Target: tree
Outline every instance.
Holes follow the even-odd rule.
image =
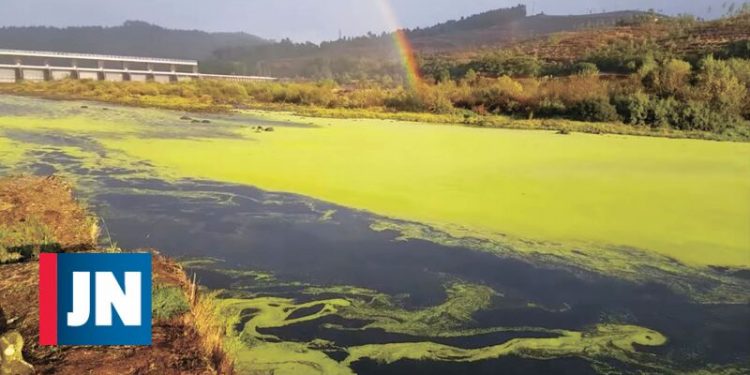
[[[476,83],[478,79],[478,75],[476,71],[475,70],[470,68],[466,73],[464,76],[464,80],[468,83],[472,84]]]
[[[575,74],[586,76],[597,76],[600,72],[596,64],[588,62],[581,62],[576,65],[574,69]]]
[[[716,60],[713,56],[709,56],[700,61],[700,70],[697,76],[697,87],[698,93],[709,105],[714,111],[731,114],[740,114],[745,103],[745,99],[747,96],[747,88],[741,83],[727,63],[726,61]]]
[[[654,70],[651,71],[644,81],[648,87],[652,88],[659,96],[664,97],[670,96],[685,97],[686,89],[689,85],[689,79],[692,73],[692,66],[687,62],[677,59],[671,59],[664,62]]]

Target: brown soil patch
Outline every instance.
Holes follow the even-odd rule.
[[[38,284],[39,262],[31,262],[0,265],[0,334],[13,330],[20,332],[25,340],[24,357],[40,374],[215,374],[211,361],[202,346],[203,340],[197,331],[192,312],[170,320],[153,322],[153,346],[147,347],[39,347]],[[89,215],[74,199],[70,185],[57,178],[20,177],[0,179],[0,230],[0,247],[20,227],[30,220],[37,220],[52,232],[61,249],[66,251],[95,249],[96,233]],[[189,283],[182,268],[174,262],[153,252],[153,283],[180,287],[185,293],[189,292]]]
[[[200,337],[194,328],[191,313],[168,321],[155,321],[153,328],[153,345],[149,347],[42,347],[38,345],[38,262],[25,263],[0,266],[0,307],[9,323],[5,330],[18,330],[25,339],[24,358],[33,365],[38,373],[47,374],[177,374],[215,374],[200,345]],[[187,287],[187,281],[180,268],[176,263],[158,255],[153,255],[154,283]]]
[[[60,178],[52,176],[44,178],[40,177],[14,177],[0,178],[0,227],[8,231],[18,230],[22,226],[31,224],[44,228],[45,238],[35,238],[41,234],[33,233],[19,234],[12,241],[23,241],[26,243],[6,243],[6,247],[36,245],[52,242],[61,250],[67,251],[88,250],[95,248],[98,235],[98,228],[96,222],[74,198],[71,186]],[[10,238],[0,238],[0,246],[4,245]]]

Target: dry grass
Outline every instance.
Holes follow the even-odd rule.
[[[197,295],[193,303],[192,312],[194,319],[194,324],[196,329],[199,333],[201,341],[201,346],[216,370],[221,374],[230,374],[234,373],[233,367],[233,362],[227,353],[224,344],[225,335],[224,328],[216,314],[215,294],[207,293],[209,294]]]

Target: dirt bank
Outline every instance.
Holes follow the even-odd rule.
[[[44,347],[38,346],[38,263],[35,259],[35,252],[51,250],[43,244],[54,243],[58,251],[89,251],[95,249],[96,226],[86,211],[74,199],[69,185],[57,178],[22,177],[0,179],[0,236],[0,247],[5,246],[12,254],[30,244],[35,251],[24,253],[26,261],[0,265],[0,321],[0,336],[12,331],[20,332],[25,340],[23,351],[24,359],[33,366],[36,372],[44,374],[210,374],[231,372],[231,368],[222,362],[222,357],[203,348],[205,341],[195,328],[194,316],[186,303],[186,309],[168,318],[155,319],[153,323],[153,345],[149,347]],[[173,261],[153,251],[153,283],[156,288],[170,288],[182,292],[181,299],[189,302],[191,286],[182,268]],[[36,231],[28,229],[28,222],[45,229]],[[43,236],[54,236],[53,242]]]

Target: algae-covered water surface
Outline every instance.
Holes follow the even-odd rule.
[[[362,374],[397,373],[745,373],[750,367],[750,144],[596,135],[558,135],[550,132],[497,130],[365,120],[326,120],[260,112],[184,117],[182,113],[0,96],[0,173],[63,174],[76,182],[80,195],[105,222],[111,240],[124,248],[154,247],[181,259],[207,289],[217,291],[216,311],[228,333],[227,344],[241,372]]]

